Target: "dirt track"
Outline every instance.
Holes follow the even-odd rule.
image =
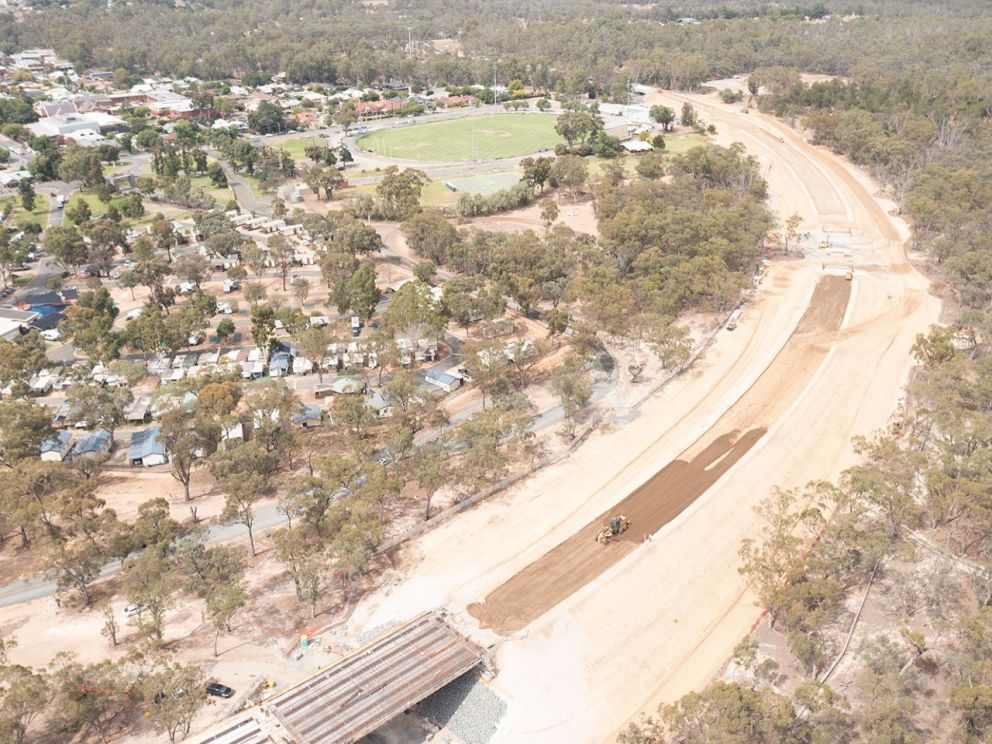
[[[491,592],[482,603],[469,604],[468,610],[482,625],[501,633],[519,630],[598,576],[635,549],[642,540],[670,522],[712,486],[766,433],[767,427],[788,407],[809,381],[829,349],[818,340],[840,329],[850,295],[851,283],[836,275],[821,278],[808,308],[788,341],[754,385],[693,445],[614,506]],[[596,534],[610,516],[622,514],[630,519],[633,527],[606,547],[596,542]]]

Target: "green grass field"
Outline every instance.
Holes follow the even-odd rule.
[[[393,127],[366,135],[357,142],[363,150],[390,157],[426,161],[482,161],[536,153],[543,148],[552,148],[563,139],[554,131],[556,116],[534,114],[496,114],[444,121]]]
[[[320,145],[325,147],[329,146],[328,140],[314,136],[302,138],[285,140],[274,144],[273,146],[287,150],[295,160],[306,160],[305,149],[306,147],[313,144]]]
[[[233,190],[228,186],[221,188],[216,188],[208,176],[196,176],[191,179],[192,189],[201,188],[216,199],[218,206],[224,207],[228,201],[234,198]]]
[[[25,222],[32,222],[43,228],[47,227],[48,221],[49,200],[48,196],[40,191],[35,191],[35,208],[30,213],[22,208],[20,199],[16,194],[5,199],[2,204],[2,209],[7,215],[6,224],[13,226]]]
[[[439,207],[452,206],[456,204],[460,195],[444,186],[442,180],[432,180],[425,185],[422,192],[420,202],[423,207]],[[376,184],[367,184],[352,187],[343,191],[335,192],[335,198],[350,199],[362,195],[374,196]]]
[[[692,133],[666,136],[666,146],[664,150],[657,151],[669,157],[685,153],[691,148],[708,143],[706,138],[700,135]],[[586,159],[589,166],[590,176],[594,178],[602,174],[604,164],[608,162],[618,162],[622,165],[627,176],[631,177],[635,175],[638,156],[627,155],[612,161],[608,161],[598,157],[590,157]]]

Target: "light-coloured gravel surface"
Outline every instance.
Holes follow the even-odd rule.
[[[447,728],[466,744],[488,744],[498,727],[501,718],[505,715],[507,708],[506,702],[481,681],[473,672],[468,672],[423,701],[419,707],[423,713]]]

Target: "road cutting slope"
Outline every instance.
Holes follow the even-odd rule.
[[[768,426],[787,409],[808,383],[830,348],[823,339],[840,328],[849,300],[851,283],[838,276],[825,275],[818,283],[809,306],[789,340],[758,380],[695,444],[612,507],[490,593],[483,602],[470,605],[467,610],[479,620],[481,626],[503,633],[519,630],[594,579],[634,550],[646,535],[652,535],[674,519],[719,480],[766,432]],[[605,546],[596,542],[596,534],[609,517],[622,514],[631,520],[631,528]]]

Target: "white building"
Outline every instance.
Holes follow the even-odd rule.
[[[126,124],[122,119],[102,112],[95,112],[63,114],[40,118],[38,121],[26,125],[27,129],[37,136],[55,137],[60,136],[71,136],[75,138],[82,132],[89,131],[99,135],[107,131],[124,128]]]

